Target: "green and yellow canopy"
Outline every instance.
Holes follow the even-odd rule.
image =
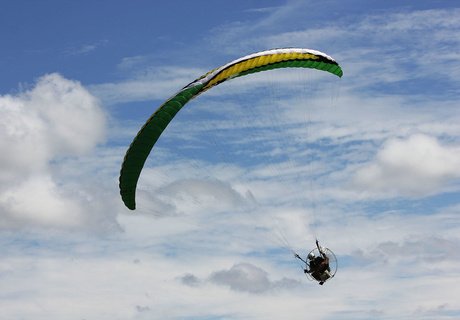
[[[227,80],[263,71],[281,68],[311,68],[325,71],[341,77],[343,73],[341,68],[336,61],[324,53],[314,50],[298,48],[284,48],[264,51],[245,56],[220,67],[210,71],[186,86],[160,106],[150,117],[138,133],[127,150],[121,169],[119,180],[120,193],[123,201],[129,209],[134,210],[136,206],[135,197],[137,183],[144,164],[153,147],[167,126],[183,106],[190,100],[196,97],[205,91]]]

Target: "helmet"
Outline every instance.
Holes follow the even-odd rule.
[[[311,260],[313,260],[315,258],[315,254],[312,252],[311,251],[308,255],[308,259]]]

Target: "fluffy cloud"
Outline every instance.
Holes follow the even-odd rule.
[[[49,74],[40,78],[33,88],[15,95],[0,96],[0,147],[2,154],[0,161],[0,209],[4,227],[12,224],[17,226],[29,223],[50,226],[75,226],[82,224],[81,209],[74,197],[63,192],[59,180],[53,173],[53,166],[62,158],[83,156],[104,140],[106,117],[98,101],[78,82],[66,79],[58,74]]]
[[[50,176],[33,175],[18,185],[13,187],[9,188],[0,194],[0,204],[3,218],[0,226],[18,226],[31,223],[36,225],[66,227],[80,225],[82,224],[81,215],[81,210],[74,200],[61,194],[57,185],[52,180]]]
[[[441,191],[438,188],[460,177],[460,147],[441,144],[437,139],[426,135],[418,134],[404,139],[391,139],[386,142],[376,156],[374,160],[357,171],[354,182],[362,188],[373,191],[404,195],[421,196]]]

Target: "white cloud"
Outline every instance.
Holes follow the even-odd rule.
[[[31,224],[38,226],[55,227],[73,227],[83,225],[81,210],[76,202],[72,199],[65,196],[59,191],[59,187],[52,181],[50,176],[33,175],[17,186],[12,186],[0,194],[0,204],[3,214],[1,225],[3,227],[17,226],[20,227],[24,225]]]
[[[82,43],[82,44],[70,47],[65,50],[65,53],[69,55],[76,55],[74,56],[81,55],[86,55],[108,44],[108,40],[100,40],[92,43]]]
[[[0,174],[0,206],[3,218],[2,227],[32,225],[62,227],[70,227],[81,226],[85,220],[82,207],[74,190],[70,192],[64,187],[71,182],[62,182],[58,176],[53,175],[53,167],[68,157],[78,157],[86,155],[105,139],[106,117],[98,101],[78,82],[69,80],[57,74],[50,74],[40,78],[33,88],[15,95],[0,96],[0,147],[2,151]]]
[[[162,165],[158,165],[153,168],[144,168],[137,189],[138,212],[157,216],[180,215],[190,215],[198,217],[203,212],[225,212],[231,210],[238,210],[247,206],[253,202],[250,196],[246,194],[247,190],[237,190],[230,182],[232,178],[241,174],[240,168],[233,167],[214,166],[205,162],[182,159],[178,161],[168,161]],[[155,150],[157,159],[161,158],[163,150]]]
[[[356,185],[365,190],[385,192],[395,195],[410,195],[421,196],[441,192],[445,186],[459,178],[460,178],[460,147],[456,146],[443,145],[436,139],[426,135],[419,134],[410,136],[406,139],[391,139],[384,144],[382,148],[377,154],[373,162],[367,164],[357,171],[354,181]]]
[[[246,199],[231,187],[230,184],[222,182],[218,180],[206,181],[208,180],[189,179],[177,181],[163,187],[158,191],[164,196],[168,196],[174,201],[176,209],[180,212],[197,213],[201,211],[212,211],[216,212],[221,211],[225,211],[230,209],[234,210],[245,204]]]
[[[105,116],[100,107],[97,100],[90,94],[77,82],[68,80],[57,74],[50,74],[40,78],[34,88],[14,96],[8,95],[0,97],[1,124],[0,129],[2,148],[4,152],[2,167],[8,166],[8,172],[19,164],[22,169],[36,167],[41,170],[49,161],[58,156],[79,155],[87,153],[99,142],[103,141],[105,129]]]

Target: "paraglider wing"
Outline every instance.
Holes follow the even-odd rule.
[[[296,48],[286,48],[269,50],[252,54],[233,61],[221,67],[212,70],[183,88],[176,94],[161,105],[152,115],[137,134],[127,151],[121,168],[119,180],[120,193],[123,201],[129,209],[134,210],[136,206],[135,199],[136,188],[139,177],[146,160],[153,147],[169,123],[185,104],[205,91],[227,80],[253,73],[280,68],[311,68],[326,71],[341,77],[343,73],[337,62],[326,54],[315,50]]]

